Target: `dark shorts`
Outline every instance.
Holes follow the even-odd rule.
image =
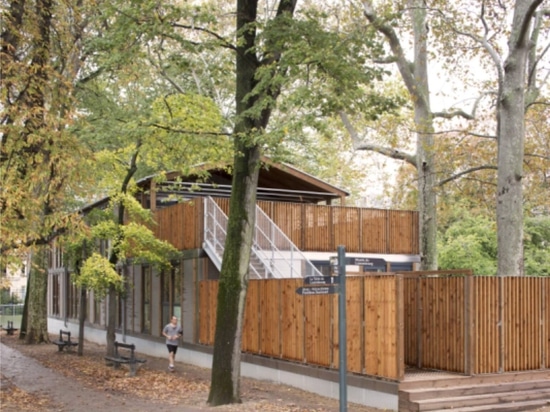
[[[178,346],[176,345],[172,345],[168,344],[166,345],[168,349],[169,354],[170,353],[174,353],[174,356],[177,352]]]

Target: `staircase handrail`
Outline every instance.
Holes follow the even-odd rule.
[[[262,209],[256,205],[256,223],[251,254],[261,262],[265,276],[261,275],[259,270],[252,264],[248,265],[250,270],[257,278],[297,278],[307,276],[322,276],[322,274]],[[205,250],[209,251],[216,266],[220,269],[225,245],[228,217],[210,195],[205,200],[204,235]]]
[[[209,196],[204,199],[205,206],[204,221],[204,249],[208,251],[209,250],[214,263],[219,271],[221,268],[221,264],[223,257],[223,252],[225,248],[225,244],[227,233],[226,229],[227,227],[228,217],[215,201]],[[250,265],[250,268],[259,279],[261,277],[256,268]]]
[[[257,256],[264,262],[269,262],[270,268],[273,272],[273,277],[289,278],[298,278],[308,276],[322,276],[322,274],[290,239],[262,209],[257,204],[256,209],[256,225],[254,241],[254,248]]]

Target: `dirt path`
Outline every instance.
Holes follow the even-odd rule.
[[[35,360],[22,354],[18,351],[0,343],[1,353],[1,373],[0,388],[3,393],[13,390],[23,403],[11,404],[2,402],[1,407],[2,412],[27,410],[53,411],[98,411],[103,410],[122,411],[174,411],[174,405],[163,405],[158,402],[148,401],[129,394],[115,392],[111,393],[84,386],[79,382],[59,374],[55,371],[44,366]],[[177,406],[179,411],[199,411],[203,409]]]
[[[338,401],[276,383],[245,378],[241,378],[241,394],[243,403],[212,408],[206,404],[209,388],[210,370],[177,362],[174,374],[166,371],[166,359],[144,356],[148,361],[138,369],[137,377],[129,377],[126,369],[114,370],[104,364],[104,347],[90,342],[85,342],[84,356],[78,356],[74,353],[59,352],[53,344],[25,345],[14,336],[1,335],[0,352],[0,408],[1,412],[22,411],[66,412],[71,411],[152,411],[156,412],[173,411],[193,412],[197,411],[282,412],[331,412],[340,410]],[[381,412],[381,410],[360,405],[349,404],[348,412]]]

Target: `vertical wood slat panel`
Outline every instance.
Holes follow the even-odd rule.
[[[543,353],[542,358],[543,358],[542,367],[545,368],[550,369],[550,281],[543,281],[541,297],[542,304],[544,309],[543,313],[543,317],[541,321],[542,325],[542,342],[543,340],[542,349]]]
[[[415,246],[418,232],[416,230],[415,220],[417,216],[415,212],[407,211],[397,211],[393,210],[389,212],[389,232],[388,236],[390,241],[389,244],[389,253],[402,254],[414,254],[416,249]]]
[[[330,351],[332,345],[331,338],[331,295],[318,295],[316,296],[309,296],[304,300],[305,312],[305,359],[307,363],[328,367],[330,367],[331,358]]]
[[[417,278],[403,277],[404,293],[404,341],[408,343],[404,347],[405,365],[418,366],[418,349],[417,328],[419,327],[418,316],[418,300],[417,302],[419,279]]]
[[[363,373],[363,361],[364,329],[363,325],[364,307],[363,289],[364,277],[352,276],[348,276],[346,280],[346,340],[347,344],[346,351],[347,356],[346,359],[348,371],[356,373]],[[339,323],[340,319],[339,310],[338,295],[334,295],[332,303],[334,320],[332,329],[333,341],[332,363],[334,368],[339,368],[340,362],[340,348]]]
[[[360,209],[352,207],[332,207],[332,225],[334,233],[334,240],[333,245],[346,245],[346,252],[362,252],[360,241],[361,230],[357,230],[361,228],[360,221]]]
[[[247,352],[256,353],[260,353],[260,344],[259,340],[261,335],[259,330],[261,322],[260,315],[260,282],[256,280],[251,280],[248,285],[247,296],[243,323],[242,340],[242,350]]]
[[[304,313],[304,298],[296,293],[296,289],[303,284],[302,279],[287,279],[281,286],[281,305],[282,313],[281,324],[281,356],[286,359],[298,361],[303,361],[305,356],[304,351],[305,336]]]
[[[379,253],[389,253],[388,240],[388,226],[389,218],[388,211],[376,209],[361,209],[361,223],[362,242],[361,246],[362,252]]]
[[[304,237],[304,226],[302,209],[303,209],[302,205],[291,204],[289,203],[273,202],[272,211],[270,217],[282,231],[299,249],[304,250],[305,246]]]
[[[542,354],[540,345],[541,337],[541,325],[542,312],[540,296],[542,289],[542,281],[536,278],[520,277],[510,277],[505,279],[505,307],[504,317],[505,333],[505,360],[504,371],[510,371],[531,370],[539,368],[542,362]],[[526,337],[529,337],[527,342]]]
[[[276,279],[270,279],[268,280],[258,281],[260,284],[260,305],[259,309],[261,322],[260,323],[260,353],[270,356],[279,357],[281,352],[280,347],[280,286],[282,282]]]
[[[177,204],[167,208],[159,209],[154,212],[154,218],[157,224],[153,225],[152,230],[155,235],[158,239],[167,241],[179,250],[185,250],[199,248],[202,242],[202,199],[196,199],[191,202],[185,202]]]
[[[399,369],[397,363],[399,345],[397,341],[398,334],[397,327],[397,293],[395,276],[384,276],[370,275],[365,277],[364,286],[364,317],[365,321],[364,332],[364,374],[397,379],[399,375]]]
[[[476,343],[476,360],[474,373],[486,373],[497,372],[499,368],[499,344],[499,330],[498,326],[499,322],[498,311],[498,279],[495,277],[476,277],[473,278],[474,282],[475,300],[475,321],[476,327],[475,331]]]
[[[313,206],[309,206],[305,211],[305,246],[304,250],[311,250],[328,252],[336,249],[332,240],[331,217],[330,208],[315,205]]]

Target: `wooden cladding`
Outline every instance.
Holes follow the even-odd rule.
[[[203,234],[203,203],[202,199],[198,198],[191,201],[180,203],[154,211],[154,217],[156,224],[153,228],[155,236],[159,239],[168,241],[179,250],[187,250],[200,248],[202,244]]]
[[[478,374],[550,369],[550,277],[490,277],[472,276],[469,271],[446,271],[442,272],[412,272],[400,274],[379,274],[363,276],[348,276],[346,289],[347,363],[349,372],[398,380],[403,379],[405,365],[468,374]],[[301,296],[295,290],[304,284],[302,279],[250,280],[248,290],[243,331],[242,351],[330,368],[337,368],[339,360],[338,295]],[[200,328],[199,342],[211,346],[214,340],[218,281],[200,281]]]
[[[405,363],[419,367],[474,374],[550,369],[550,277],[489,277],[449,272],[437,275],[429,272],[412,272],[404,276],[405,302]]]
[[[248,288],[242,339],[242,351],[331,368],[339,368],[339,358],[338,295],[301,296],[296,293],[296,289],[304,284],[302,279],[250,280]],[[347,323],[347,365],[350,372],[400,380],[403,375],[401,341],[398,328],[400,312],[397,307],[400,278],[393,276],[373,276],[348,277],[346,299]],[[200,309],[201,316],[199,340],[201,344],[212,345],[214,340],[216,304],[218,281],[200,281]]]
[[[413,211],[402,211],[329,206],[261,201],[257,204],[301,251],[334,252],[338,245],[346,245],[346,252],[393,254],[418,254],[418,213]],[[192,201],[177,204],[155,211],[156,226],[155,233],[160,238],[168,241],[180,250],[201,248],[203,237],[203,199],[197,198]],[[215,201],[225,213],[229,215],[229,198],[219,198]]]

